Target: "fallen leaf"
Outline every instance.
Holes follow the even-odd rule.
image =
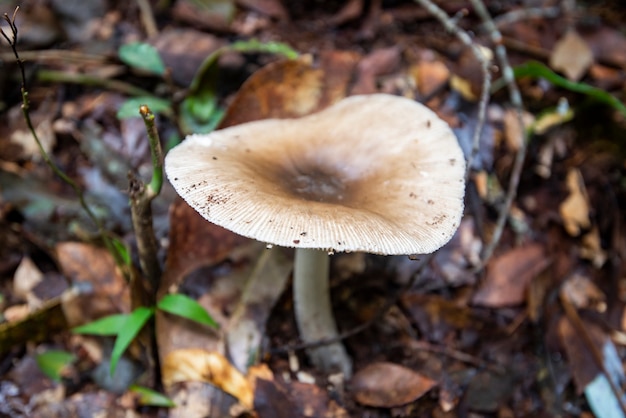
[[[569,196],[560,204],[559,211],[566,230],[571,236],[578,236],[582,230],[590,228],[591,224],[589,216],[589,210],[588,198],[582,175],[578,169],[572,168],[568,172],[566,179],[566,184],[569,191]]]
[[[294,381],[289,383],[279,380],[260,378],[256,382],[254,409],[259,418],[286,418],[301,417],[348,418],[348,413],[333,400],[329,396],[328,392],[316,385]]]
[[[244,375],[240,372],[221,354],[214,351],[210,352],[202,349],[192,348],[172,351],[162,361],[162,381],[166,387],[181,382],[193,381],[209,383],[238,399],[246,408],[251,409],[253,405],[254,393],[254,385],[248,381]]]
[[[440,61],[428,61],[424,60],[410,69],[417,86],[419,94],[426,97],[430,96],[443,87],[448,81],[450,77],[450,71],[444,63]]]
[[[350,94],[371,94],[378,91],[376,83],[377,77],[383,75],[391,73],[397,68],[400,63],[401,55],[401,51],[397,46],[387,47],[375,50],[362,59],[357,66],[357,78],[354,86]]]
[[[403,366],[387,362],[373,363],[358,371],[354,376],[351,382],[352,392],[357,402],[368,406],[389,408],[403,405],[417,400],[438,384],[436,382]]]
[[[593,62],[594,58],[590,47],[580,36],[574,29],[570,29],[565,34],[556,44],[550,56],[550,65],[554,70],[563,72],[569,80],[576,81],[580,80],[587,71]]]
[[[172,205],[170,211],[170,219],[169,246],[164,274],[159,291],[160,295],[166,294],[173,285],[178,285],[187,274],[201,267],[213,265],[222,261],[239,245],[249,241],[243,237],[207,221],[181,199],[177,199]]]
[[[588,346],[583,338],[572,324],[568,318],[562,317],[558,324],[558,331],[561,344],[566,354],[570,371],[571,371],[577,390],[579,394],[584,392],[587,385],[591,383],[597,375],[601,374],[602,372]],[[582,323],[587,334],[595,349],[604,354],[607,347],[613,345],[610,339],[600,327],[590,322],[583,320]],[[623,379],[623,369],[622,371],[622,381]],[[602,360],[606,362],[607,358]]]
[[[359,55],[351,52],[332,51],[321,53],[318,64],[314,64],[311,56],[304,55],[295,60],[285,60],[269,64],[256,72],[244,83],[228,108],[220,126],[222,128],[261,119],[299,117],[322,109],[345,97],[357,63]]]
[[[55,247],[61,272],[75,285],[91,287],[92,291],[78,299],[72,306],[72,310],[67,310],[67,321],[73,327],[110,314],[129,311],[130,305],[130,298],[128,286],[120,270],[117,266],[111,254],[105,249],[88,244],[76,242],[61,242]]]
[[[517,110],[510,108],[505,111],[503,119],[504,127],[504,135],[508,149],[512,151],[518,151],[526,138],[526,129],[528,129],[534,121],[533,115],[527,112],[522,112],[522,122],[524,126],[520,126],[520,123]]]
[[[530,282],[549,265],[550,261],[543,246],[539,244],[532,244],[515,248],[491,260],[488,265],[486,278],[472,298],[472,303],[479,306],[498,308],[508,306],[519,305],[525,301],[527,288]]]
[[[44,275],[29,257],[24,257],[15,272],[13,279],[13,290],[14,296],[26,301],[31,309],[38,306],[41,302],[32,292],[35,287],[43,280]]]
[[[219,48],[224,46],[224,41],[214,35],[192,29],[176,29],[166,28],[154,38],[150,40],[152,45],[156,47],[172,78],[177,84],[188,87],[191,81],[205,59]]]

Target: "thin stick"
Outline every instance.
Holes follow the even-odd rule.
[[[59,166],[54,163],[44,147],[40,139],[37,134],[30,117],[29,96],[26,86],[26,78],[24,64],[18,53],[17,48],[18,29],[15,23],[16,15],[20,6],[17,6],[11,18],[5,12],[3,19],[8,23],[12,38],[0,27],[0,33],[8,42],[12,50],[21,73],[21,77],[22,113],[28,128],[35,140],[44,161],[59,178],[71,187],[77,196],[81,206],[89,218],[96,226],[98,233],[102,240],[105,246],[113,256],[118,266],[122,267],[127,279],[131,278],[127,268],[123,268],[126,264],[124,257],[115,241],[104,228],[102,222],[94,213],[86,201],[83,192],[76,182],[62,171]]]
[[[158,243],[154,233],[151,203],[161,190],[163,179],[163,157],[158,134],[154,120],[154,115],[147,106],[142,105],[139,110],[145,124],[149,139],[152,158],[153,172],[151,181],[147,186],[133,174],[129,172],[129,196],[133,229],[136,236],[140,265],[146,281],[145,288],[149,298],[148,307],[156,303],[156,294],[162,272],[158,257]]]
[[[484,127],[485,120],[491,82],[491,75],[489,71],[489,62],[478,46],[473,40],[469,33],[458,26],[457,20],[448,16],[446,12],[435,4],[430,0],[414,0],[418,3],[436,18],[438,19],[445,29],[457,37],[465,46],[469,48],[476,59],[480,63],[483,80],[479,102],[477,125],[472,138],[472,147],[467,161],[466,176],[467,181],[474,161],[480,146],[480,140]]]
[[[500,210],[494,231],[490,241],[483,250],[481,258],[481,265],[484,267],[491,257],[500,240],[513,202],[516,197],[523,166],[526,157],[528,136],[523,118],[523,105],[520,91],[515,80],[513,70],[508,60],[506,49],[503,44],[502,36],[486,8],[482,0],[470,0],[476,12],[482,20],[495,47],[496,56],[501,67],[503,77],[509,90],[509,98],[516,112],[516,116],[523,135],[520,146],[515,158],[509,181],[508,189],[503,206]]]
[[[153,93],[135,86],[131,84],[116,80],[101,78],[86,74],[76,74],[52,70],[46,70],[40,69],[37,73],[37,77],[39,81],[49,82],[77,84],[97,87],[101,87],[106,89],[115,91],[132,96],[144,96],[151,97],[155,95]]]
[[[137,0],[138,5],[140,10],[140,17],[146,32],[147,37],[153,37],[158,35],[158,30],[157,26],[150,4],[147,0]]]
[[[519,21],[538,18],[555,18],[559,16],[561,12],[560,7],[556,6],[551,7],[547,7],[525,8],[514,10],[501,15],[494,19],[493,18],[494,23],[498,28],[509,25]],[[484,24],[480,27],[489,31],[488,25]]]

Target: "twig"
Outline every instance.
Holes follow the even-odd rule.
[[[470,0],[476,12],[482,20],[494,45],[496,56],[501,67],[502,75],[508,88],[510,100],[516,112],[518,123],[524,136],[521,141],[520,146],[515,158],[509,181],[508,189],[503,206],[500,211],[493,234],[490,241],[484,248],[481,258],[481,265],[484,267],[492,255],[499,242],[514,199],[516,197],[520,179],[526,155],[528,135],[523,118],[523,105],[521,95],[514,77],[513,69],[509,63],[506,50],[503,44],[502,36],[486,8],[482,0]]]
[[[21,60],[43,62],[52,62],[61,61],[64,63],[89,64],[104,64],[110,59],[103,55],[88,54],[83,52],[78,51],[54,49],[49,49],[45,50],[34,50],[20,51]],[[12,52],[0,52],[0,61],[8,61],[14,59]]]
[[[559,16],[561,12],[561,7],[555,6],[553,7],[547,7],[525,8],[517,9],[501,15],[494,19],[493,20],[495,26],[499,28],[523,20],[538,18],[555,18]],[[488,25],[483,23],[480,28],[484,30],[489,30]]]
[[[436,18],[438,19],[445,29],[457,37],[465,46],[469,48],[476,59],[480,63],[483,80],[479,104],[476,128],[473,135],[472,142],[472,147],[467,161],[466,174],[466,179],[468,178],[475,158],[479,150],[480,142],[484,126],[491,82],[491,75],[489,71],[489,62],[478,46],[473,40],[469,33],[458,26],[457,22],[458,18],[452,18],[448,16],[446,12],[435,4],[430,0],[414,0],[418,3]]]
[[[15,23],[15,19],[20,6],[17,6],[11,18],[5,12],[3,18],[8,23],[12,38],[0,27],[0,33],[10,45],[21,73],[21,77],[22,113],[28,128],[35,140],[44,161],[60,179],[70,186],[78,197],[81,206],[92,222],[96,225],[98,233],[106,247],[115,259],[117,265],[121,267],[128,280],[130,276],[129,270],[123,267],[127,264],[125,258],[120,249],[121,244],[118,242],[105,230],[101,221],[94,213],[86,201],[83,192],[76,182],[64,173],[52,160],[50,156],[46,151],[42,143],[35,130],[30,117],[29,96],[26,86],[26,78],[24,64],[18,53],[17,48],[18,29]]]
[[[436,345],[426,341],[420,341],[412,340],[409,345],[413,349],[427,351],[444,355],[454,359],[477,367],[483,369],[488,369],[500,374],[506,373],[506,369],[502,365],[489,363],[477,357],[452,348],[440,345]]]
[[[52,70],[38,70],[37,75],[39,81],[48,82],[65,83],[78,84],[104,88],[132,96],[144,96],[151,97],[155,95],[152,92],[139,88],[127,83],[117,80],[106,79],[85,74],[76,74]]]
[[[141,105],[139,111],[145,124],[148,135],[152,158],[153,172],[151,182],[147,186],[132,173],[129,173],[129,193],[133,228],[136,236],[140,265],[146,281],[145,286],[149,299],[149,305],[156,303],[156,294],[162,272],[158,257],[158,245],[154,232],[151,202],[160,192],[163,180],[163,156],[159,138],[154,119],[154,115],[146,105]]]
[[[137,0],[138,5],[140,10],[140,17],[146,32],[147,37],[153,37],[158,34],[158,30],[151,7],[150,3],[146,0]]]

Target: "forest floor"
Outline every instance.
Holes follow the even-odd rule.
[[[625,416],[626,307],[626,12],[620,2],[526,0],[512,1],[483,0],[495,26],[488,26],[469,0],[436,1],[488,60],[492,84],[484,116],[480,114],[483,67],[471,49],[417,2],[398,0],[296,1],[265,0],[91,1],[77,2],[26,0],[15,15],[31,119],[41,144],[36,143],[22,113],[22,74],[7,38],[0,38],[0,417],[224,417],[480,417]],[[156,115],[156,124],[165,153],[190,134],[267,118],[297,117],[320,110],[345,97],[373,93],[400,95],[425,104],[449,124],[468,157],[475,131],[484,122],[467,184],[464,217],[453,239],[430,257],[386,256],[340,252],[331,256],[331,296],[336,319],[353,364],[354,375],[328,374],[313,367],[298,336],[291,293],[292,250],[266,247],[209,223],[183,202],[167,181],[151,204],[158,260],[151,283],[137,250],[138,234],[132,223],[129,195],[150,178],[154,169],[146,128],[137,108],[145,102]],[[220,326],[218,330],[158,310],[109,374],[116,335],[86,335],[73,329],[107,315],[135,312],[172,293],[183,293],[204,308]],[[498,30],[516,80],[504,80],[492,37]],[[0,10],[11,20],[18,1],[0,1]],[[127,260],[116,260],[106,243],[120,243]],[[521,104],[511,100],[510,88],[516,85],[521,93]],[[73,187],[52,171],[50,162],[75,183]],[[82,194],[99,227],[82,207],[77,190]],[[11,40],[10,23],[2,21],[0,27]],[[488,246],[501,233],[491,254]]]

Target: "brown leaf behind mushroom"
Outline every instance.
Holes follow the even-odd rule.
[[[495,308],[520,304],[525,301],[527,287],[531,280],[547,267],[550,262],[546,255],[544,246],[538,244],[533,244],[513,249],[497,258],[492,259],[487,268],[487,277],[472,299],[472,303],[477,305]]]
[[[359,56],[356,52],[329,51],[320,54],[319,63],[314,64],[311,56],[306,55],[294,60],[288,60],[272,63],[255,72],[242,86],[228,109],[219,128],[223,128],[251,121],[272,118],[290,118],[303,116],[321,110],[346,96]]]

